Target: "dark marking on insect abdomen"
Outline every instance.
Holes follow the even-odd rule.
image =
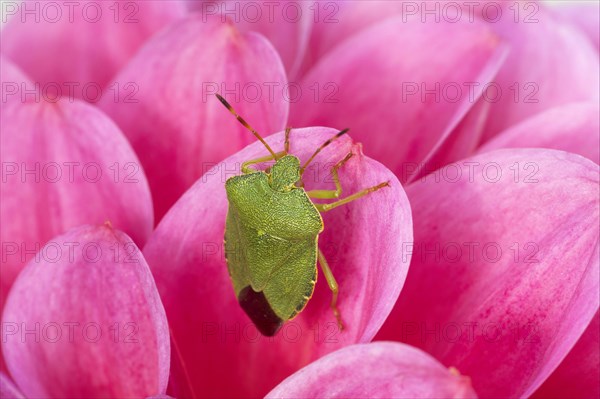
[[[254,291],[250,286],[247,286],[239,292],[238,299],[239,304],[253,322],[259,331],[266,336],[274,336],[283,324],[283,320],[277,316],[272,309],[263,293]]]

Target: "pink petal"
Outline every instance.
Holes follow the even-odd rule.
[[[315,5],[309,2],[288,0],[273,2],[242,2],[235,0],[225,1],[188,1],[189,8],[205,15],[220,15],[223,23],[228,18],[242,32],[254,31],[262,34],[271,42],[281,57],[290,80],[294,79],[303,60],[305,55],[314,19],[312,16]]]
[[[0,107],[3,115],[5,105],[10,102],[24,102],[30,100],[35,100],[39,89],[34,84],[23,72],[20,68],[10,61],[5,56],[0,55],[0,80],[1,90]]]
[[[14,97],[21,99],[19,91],[21,89],[20,85],[24,82],[31,84],[31,81],[19,67],[5,57],[0,54],[0,76],[2,83],[2,104],[6,102],[10,98]],[[9,83],[17,84],[17,93],[13,94],[11,90],[9,90]]]
[[[420,165],[418,172],[409,178],[409,183],[454,162],[461,160],[471,155],[475,152],[480,141],[491,106],[492,105],[483,98],[479,99],[458,124],[436,150],[430,156],[427,160]]]
[[[280,94],[286,82],[285,71],[277,53],[263,37],[254,33],[240,34],[229,22],[221,23],[219,18],[198,14],[179,22],[152,39],[116,78],[117,82],[136,81],[135,92],[123,90],[117,101],[111,96],[104,97],[100,105],[121,127],[139,155],[150,182],[155,206],[155,215],[157,222],[191,184],[216,163],[251,142],[254,138],[224,108],[213,94],[220,91],[240,114],[251,118],[252,126],[265,135],[282,129],[285,125],[289,105]],[[259,95],[257,102],[249,97]]]
[[[30,90],[35,93],[36,90],[29,78],[15,65],[0,54],[0,68],[1,92],[0,109],[3,116],[4,114],[4,108],[8,102],[18,102],[22,101],[23,90]],[[4,280],[4,274],[2,274],[2,280],[0,283],[0,315],[4,301],[5,291],[3,286]],[[4,376],[3,372],[6,371],[6,366],[0,349],[0,379],[4,380]],[[3,386],[0,386],[0,394],[2,398],[7,397],[14,397],[3,391]],[[6,263],[6,259],[4,253],[6,249],[3,245],[2,250],[2,264]],[[4,184],[5,170],[3,166],[2,173],[3,180],[2,187]],[[4,152],[0,154],[4,162]],[[4,234],[0,234],[3,243]],[[4,266],[1,267],[2,273],[4,273]],[[5,193],[2,189],[1,193]],[[0,232],[3,230],[0,227]]]
[[[482,24],[422,23],[418,20],[395,17],[364,30],[341,44],[326,55],[303,79],[302,95],[296,102],[292,101],[291,125],[295,126],[322,125],[353,129],[353,134],[366,145],[367,150],[398,175],[401,181],[406,181],[421,162],[431,155],[458,124],[479,96],[481,87],[491,80],[502,63],[505,51],[493,34]],[[436,92],[424,97],[426,89]],[[316,88],[320,90],[315,100]]]
[[[12,327],[2,344],[8,367],[17,384],[27,397],[95,397],[141,397],[164,393],[169,375],[169,331],[166,316],[150,271],[138,248],[128,236],[108,225],[79,227],[55,238],[42,249],[40,258],[31,261],[18,278],[8,299],[2,321],[4,328]]]
[[[554,11],[557,16],[569,22],[575,27],[583,31],[596,47],[596,49],[600,49],[600,4],[596,1],[571,1],[565,2],[548,3],[552,6],[551,11]]]
[[[313,27],[305,61],[302,67],[302,73],[304,73],[317,63],[321,58],[336,46],[360,31],[381,21],[391,16],[400,15],[407,6],[405,1],[372,0],[368,1],[345,1],[336,0],[332,1],[321,1],[312,3],[308,13],[312,17]]]
[[[492,108],[484,136],[485,141],[514,124],[542,111],[561,105],[582,101],[598,102],[599,98],[600,72],[598,52],[580,31],[548,12],[541,4],[524,2],[503,2],[503,17],[496,23],[488,24],[492,29],[511,45],[510,54],[495,80],[496,85],[490,88],[489,98],[492,103]],[[520,9],[518,23],[515,23],[515,9]]]
[[[8,376],[4,372],[0,372],[0,399],[23,399],[24,397]]]
[[[404,344],[389,342],[373,342],[375,343],[353,345],[336,351],[310,364],[284,380],[265,397],[270,398],[432,398],[475,398],[476,394],[472,390],[469,379],[455,374],[445,368],[433,358],[420,350]]]
[[[449,367],[456,367],[463,375],[471,376],[476,392],[482,397],[526,397],[532,394],[560,363],[584,331],[599,306],[598,216],[599,212],[598,165],[580,156],[555,150],[529,149],[510,149],[493,151],[470,158],[413,183],[407,188],[415,222],[415,246],[407,249],[413,260],[406,284],[395,308],[377,338],[401,340],[425,350]]]
[[[81,101],[49,103],[42,100],[23,103],[12,101],[2,106],[1,131],[0,136],[3,180],[1,187],[0,216],[4,222],[0,231],[3,257],[1,266],[2,278],[0,301],[1,306],[14,280],[27,261],[52,237],[84,223],[102,223],[108,220],[131,236],[138,245],[144,245],[152,230],[152,204],[147,182],[138,160],[130,146],[114,123],[96,108]]]
[[[339,332],[330,306],[331,294],[320,270],[314,295],[303,312],[298,317],[284,325],[274,339],[261,336],[238,304],[222,251],[227,205],[224,183],[226,178],[239,174],[240,163],[267,154],[265,148],[258,141],[222,162],[200,179],[174,206],[159,225],[144,249],[144,254],[154,273],[178,345],[189,375],[203,378],[191,378],[196,393],[211,397],[247,397],[262,396],[288,375],[312,361],[343,346],[372,339],[393,306],[402,286],[410,258],[402,255],[402,242],[412,242],[410,209],[400,184],[391,172],[377,162],[362,155],[361,146],[344,135],[322,151],[305,173],[306,188],[333,188],[329,168],[351,151],[355,154],[340,170],[340,177],[344,190],[344,196],[388,180],[392,185],[343,207],[324,214],[325,232],[319,237],[319,245],[326,257],[340,286],[339,306],[346,329]],[[291,130],[291,152],[305,162],[318,146],[338,132],[329,128],[316,127]],[[267,142],[277,151],[283,148],[283,132],[267,138]]]
[[[315,30],[311,40],[311,46],[317,55],[323,55],[337,45],[355,33],[361,30],[379,22],[391,16],[402,13],[404,6],[402,1],[375,1],[366,2],[340,1],[322,2],[318,8],[312,7],[315,14]]]
[[[40,83],[42,91],[50,97],[77,98],[96,103],[105,91],[110,96],[117,90],[116,86],[106,86],[109,82],[149,37],[169,23],[183,16],[186,8],[180,1],[174,0],[166,8],[162,1],[84,2],[14,2],[7,4],[5,17],[10,17],[2,32],[2,53],[11,59],[36,81]],[[32,47],[36,51],[26,51]]]
[[[540,399],[547,398],[583,399],[600,397],[600,317],[597,311],[594,318],[577,343],[560,365],[536,392],[532,397]]]
[[[529,118],[503,132],[484,145],[479,149],[480,153],[502,148],[538,147],[557,149],[575,153],[586,157],[600,164],[600,109],[597,103],[576,103],[553,108]]]

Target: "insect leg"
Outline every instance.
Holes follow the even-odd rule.
[[[326,141],[320,146],[317,149],[301,168],[300,170],[301,174],[301,176],[308,166],[321,150],[326,147],[334,141],[345,134],[350,130],[348,129],[343,129],[345,130],[340,131],[334,136]]]
[[[366,189],[334,202],[325,204],[315,204],[315,207],[321,212],[325,212],[342,205],[346,204],[362,197],[370,193],[378,190],[384,187],[389,186],[389,182],[384,182],[374,186]]]
[[[250,165],[257,164],[275,159],[276,159],[273,155],[270,155],[266,156],[247,161],[243,163],[241,168],[243,173],[246,174],[255,172],[258,171],[249,167]],[[284,155],[286,155],[284,151],[275,154],[277,158],[279,158]]]
[[[319,248],[318,253],[318,260],[327,282],[332,292],[332,296],[331,307],[335,316],[337,320],[338,326],[341,331],[344,328],[339,310],[337,307],[337,301],[338,297],[339,289],[337,282],[321,250]]]
[[[239,115],[237,113],[229,103],[219,94],[215,94],[221,103],[228,109],[230,113],[234,115],[238,121],[256,137],[266,148],[269,152],[275,159],[279,159],[277,155],[265,141],[259,133],[255,130]]]
[[[333,166],[331,171],[335,185],[336,185],[336,190],[313,190],[307,191],[307,195],[312,198],[321,199],[333,199],[338,198],[342,193],[342,188],[341,184],[339,180],[338,172],[337,172],[339,168],[353,156],[353,152],[349,152],[343,159]]]
[[[287,155],[289,152],[289,148],[290,144],[289,141],[290,133],[292,129],[291,127],[287,127],[285,130],[285,134],[284,151],[284,155]]]

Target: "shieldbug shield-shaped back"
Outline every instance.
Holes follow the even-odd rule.
[[[228,178],[225,184],[229,204],[224,241],[227,266],[239,304],[263,335],[273,336],[284,323],[299,314],[312,296],[317,279],[317,262],[320,266],[332,292],[331,308],[341,330],[344,324],[337,306],[339,288],[331,270],[318,245],[318,238],[324,227],[321,213],[336,208],[389,185],[387,181],[341,199],[342,188],[337,172],[352,156],[351,152],[334,165],[331,171],[336,190],[317,190],[305,191],[302,176],[307,167],[321,150],[348,131],[342,130],[318,147],[311,157],[302,165],[296,156],[289,154],[289,148],[291,128],[286,128],[284,150],[276,154],[259,134],[238,114],[224,98],[217,94],[218,98],[237,119],[265,146],[269,155],[242,163],[241,175]],[[276,161],[267,171],[255,169],[251,166],[269,161]],[[314,203],[311,199],[333,199],[328,203]]]

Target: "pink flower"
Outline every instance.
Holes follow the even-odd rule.
[[[136,155],[116,125],[98,109],[78,100],[53,103],[42,100],[31,81],[16,67],[2,58],[2,86],[6,101],[2,102],[0,153],[2,161],[2,174],[0,215],[3,222],[0,231],[2,251],[0,294],[0,308],[4,306],[9,290],[27,262],[43,248],[47,241],[71,228],[88,223],[100,224],[108,220],[131,236],[141,247],[150,235],[153,223],[152,205],[147,182]],[[0,369],[5,370],[4,358],[0,357]]]
[[[407,190],[414,216],[415,239],[411,266],[406,284],[394,310],[379,333],[378,339],[400,340],[425,350],[446,365],[454,367],[472,379],[474,388],[480,397],[525,397],[531,395],[562,361],[584,331],[598,309],[599,276],[597,219],[599,212],[598,189],[598,165],[580,156],[552,150],[514,149],[485,153],[457,163],[459,179],[438,178],[433,174],[410,185]],[[440,192],[447,194],[443,201],[431,201],[432,196]]]
[[[170,350],[168,325],[165,312],[149,269],[138,248],[128,236],[109,225],[79,227],[51,240],[38,255],[30,261],[13,286],[2,316],[3,332],[3,351],[10,374],[25,397],[142,397],[165,393],[168,379]],[[8,385],[7,390],[16,390]]]
[[[600,385],[597,383],[600,378],[600,353],[596,350],[598,346],[600,330],[600,318],[597,311],[594,318],[568,355],[560,365],[536,392],[532,397],[537,398],[566,397],[577,398],[596,397],[600,395]],[[578,381],[575,385],[571,384],[572,381]]]
[[[256,32],[265,36],[274,46],[281,58],[289,79],[294,80],[298,75],[304,61],[314,23],[308,17],[315,5],[308,2],[301,2],[290,0],[259,4],[255,3],[247,4],[232,0],[204,0],[202,1],[187,1],[188,8],[196,13],[207,16],[219,16],[223,22],[228,19],[236,23],[236,27],[242,32]],[[253,12],[253,16],[245,18]]]
[[[2,196],[1,217],[11,223],[3,224],[0,234],[3,254],[0,305],[2,305],[12,283],[25,264],[51,238],[73,227],[87,223],[99,224],[110,219],[116,228],[126,231],[140,247],[146,242],[153,228],[152,204],[146,178],[135,153],[116,125],[98,109],[79,100],[51,103],[30,97],[23,103],[17,95],[2,105],[1,135],[2,181],[1,190]],[[14,83],[15,79],[8,81],[3,74],[2,82]],[[11,65],[3,59],[3,65]]]
[[[597,104],[600,71],[597,51],[575,27],[559,20],[541,5],[531,2],[484,2],[463,4],[462,18],[454,19],[444,2],[436,2],[429,6],[423,3],[407,2],[389,2],[371,7],[365,2],[339,2],[336,29],[327,29],[325,23],[316,25],[311,41],[314,67],[300,77],[304,87],[313,87],[321,82],[321,95],[315,99],[305,95],[291,107],[290,121],[300,125],[354,126],[356,138],[375,151],[381,161],[395,172],[403,182],[424,175],[413,171],[419,165],[425,164],[426,174],[448,163],[466,157],[475,146],[517,123],[542,111],[568,103],[589,101]],[[402,137],[394,147],[385,144],[390,134]],[[472,106],[481,97],[486,105]],[[446,141],[462,143],[450,147]]]
[[[597,48],[600,48],[600,6],[597,2],[577,1],[566,3],[558,3],[555,5],[552,3],[549,4],[557,7],[554,10],[556,17],[571,22],[574,26],[583,31]]]
[[[226,178],[237,174],[242,162],[265,155],[266,149],[259,141],[218,164],[194,184],[165,216],[144,249],[144,255],[151,267],[172,328],[174,339],[182,349],[181,354],[189,375],[203,378],[191,378],[194,391],[201,396],[262,396],[289,374],[313,360],[345,345],[370,341],[386,318],[402,287],[411,256],[404,256],[401,243],[412,243],[412,225],[409,205],[401,186],[393,174],[379,163],[363,155],[361,146],[347,137],[342,137],[323,150],[305,174],[306,189],[333,188],[332,182],[327,183],[331,166],[351,151],[354,155],[339,172],[345,196],[387,180],[392,186],[323,215],[325,230],[320,239],[322,249],[340,286],[339,306],[346,329],[340,333],[330,308],[331,294],[320,270],[314,295],[303,312],[283,329],[274,339],[261,337],[237,302],[228,273],[222,246],[227,206],[224,184]],[[338,132],[329,128],[292,129],[290,140],[290,151],[304,163],[318,146]],[[284,132],[268,137],[266,142],[276,151],[283,149]]]
[[[290,119],[293,125],[321,125],[339,128],[350,126],[357,132],[353,134],[404,182],[409,181],[420,164],[433,156],[439,144],[445,140],[473,105],[469,95],[457,97],[459,101],[441,101],[441,87],[455,87],[471,81],[480,82],[479,87],[473,87],[473,99],[481,96],[481,87],[492,80],[506,55],[506,49],[484,24],[451,24],[423,23],[411,17],[406,23],[403,16],[396,16],[359,32],[332,49],[302,78],[303,92],[310,92],[309,87],[320,87],[320,97],[304,95],[292,106]],[[403,140],[396,140],[393,147],[389,141],[401,134]],[[387,46],[401,50],[390,53]],[[436,68],[423,68],[428,63]],[[428,89],[433,95],[426,95]]]
[[[7,16],[11,16],[3,30],[2,53],[22,68],[51,97],[73,97],[96,103],[105,92],[119,92],[118,85],[108,86],[110,81],[135,53],[147,39],[165,26],[183,16],[186,7],[178,0],[172,0],[166,8],[159,2],[137,0],[124,2],[92,2],[50,3],[29,1],[6,4],[4,10]],[[35,51],[27,50],[33,42],[36,46]]]
[[[125,3],[101,4],[106,19],[92,26],[83,18],[74,23],[19,22],[20,8],[2,33],[2,295],[9,295],[2,313],[1,397],[321,397],[582,397],[599,392],[600,378],[598,323],[599,300],[599,154],[598,49],[590,40],[598,24],[592,20],[582,29],[577,11],[570,16],[537,2],[356,2],[254,2],[206,1],[161,7],[156,2],[130,2],[139,9],[139,24],[111,23],[114,9],[125,11]],[[391,185],[347,205],[324,213],[319,243],[340,286],[339,307],[345,328],[340,332],[330,306],[331,294],[321,270],[309,305],[274,337],[263,337],[240,308],[228,272],[222,244],[228,205],[223,183],[247,161],[268,152],[213,96],[219,91],[277,152],[284,147],[284,128],[292,124],[290,152],[305,162],[318,146],[348,126],[352,131],[323,149],[303,175],[306,189],[332,189],[331,167],[350,152],[354,155],[339,171],[344,196],[385,181]],[[141,340],[133,345],[108,339],[92,344],[89,340],[49,342],[48,331],[72,321],[84,324],[93,320],[112,335],[134,322]],[[97,105],[53,95],[47,83],[96,82],[103,94]],[[73,242],[113,255],[93,262],[83,253],[53,261],[51,250]],[[88,174],[67,179],[71,163],[96,164],[108,179],[90,183]],[[40,324],[40,342],[23,338],[20,327]],[[55,163],[63,167],[63,179],[48,174]],[[44,51],[20,51],[43,40]],[[123,181],[133,169],[136,182]],[[88,45],[90,36],[98,37],[95,48]],[[41,178],[29,180],[31,169]]]
[[[266,396],[266,398],[299,397],[376,397],[386,398],[395,397],[418,398],[477,398],[472,389],[468,377],[460,376],[456,370],[448,370],[431,357],[419,350],[403,344],[390,342],[376,342],[367,344],[348,346],[322,358],[300,370],[285,380]]]
[[[281,60],[271,44],[262,37],[254,33],[241,34],[229,23],[220,23],[218,17],[208,18],[203,15],[193,15],[172,25],[149,41],[146,45],[115,78],[115,82],[135,82],[135,93],[121,90],[120,97],[105,96],[99,106],[117,122],[139,155],[151,187],[157,222],[184,192],[214,164],[252,141],[253,137],[226,112],[221,112],[222,105],[213,99],[216,92],[223,93],[242,115],[254,115],[253,126],[261,132],[274,132],[284,129],[289,105],[280,95],[269,101],[269,96],[262,96],[256,101],[242,101],[240,93],[261,93],[270,86],[280,91],[287,81]],[[223,145],[225,131],[228,145]],[[228,92],[238,93],[231,97]]]
[[[600,164],[600,135],[596,134],[600,131],[600,111],[597,103],[572,103],[564,106],[555,107],[535,115],[513,126],[478,148],[479,154],[496,149],[511,148],[543,147],[567,151],[581,155]]]

